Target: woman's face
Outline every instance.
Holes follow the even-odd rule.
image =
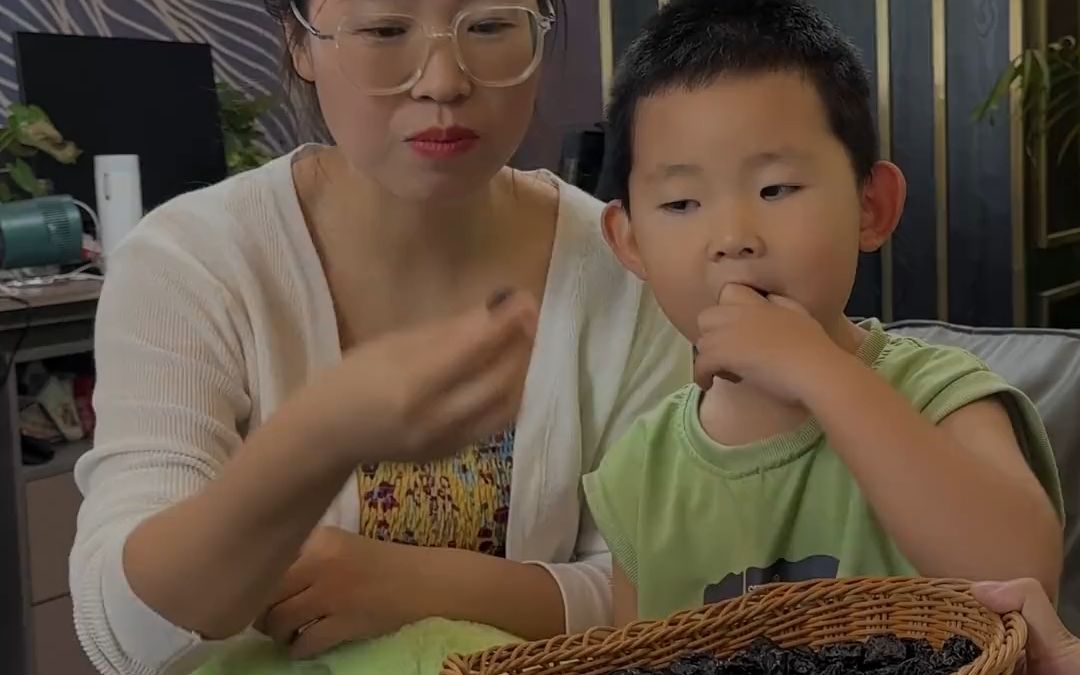
[[[500,25],[498,15],[492,21],[491,7],[512,5],[537,10],[538,0],[311,0],[306,18],[322,33],[339,36],[339,41],[308,38],[293,50],[293,61],[302,78],[314,82],[327,127],[353,168],[375,179],[391,193],[406,199],[433,200],[458,198],[482,188],[510,159],[523,139],[530,122],[537,93],[539,69],[521,83],[507,87],[483,86],[472,79],[460,67],[452,41],[426,38],[423,28],[406,30],[402,26],[423,26],[429,33],[448,33],[459,12],[473,10],[477,19],[458,33],[469,32],[479,53],[499,53],[495,33],[515,30],[511,24]],[[398,55],[421,53],[415,45],[431,42],[424,72],[410,89],[390,95],[374,95],[357,83],[365,71],[368,78],[378,77],[363,65],[403,59]],[[376,14],[414,17],[414,24]],[[337,31],[343,25],[351,27],[346,33]]]

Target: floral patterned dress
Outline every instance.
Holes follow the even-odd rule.
[[[514,430],[507,430],[453,457],[425,464],[389,463],[361,466],[357,473],[360,498],[360,534],[378,540],[419,546],[459,548],[504,557],[506,553],[506,535],[509,512]]]

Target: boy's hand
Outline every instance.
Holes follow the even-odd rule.
[[[820,372],[823,363],[843,353],[828,336],[820,324],[798,303],[788,298],[776,295],[764,297],[754,290],[741,284],[727,284],[721,293],[717,305],[706,310],[699,316],[699,337],[696,343],[695,382],[705,390],[711,386],[715,377],[745,381],[787,401],[802,402],[802,393],[815,372]]]

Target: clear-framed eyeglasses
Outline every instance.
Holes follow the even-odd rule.
[[[407,91],[419,82],[430,59],[434,41],[445,39],[452,43],[457,62],[462,71],[476,83],[488,87],[511,87],[522,83],[535,73],[543,57],[545,37],[553,29],[555,21],[550,0],[545,0],[546,12],[511,4],[483,5],[466,8],[456,15],[447,30],[434,30],[410,14],[373,12],[354,2],[332,33],[320,31],[305,17],[293,0],[291,6],[294,15],[307,32],[316,39],[334,42],[340,67],[346,79],[368,95],[393,95]]]

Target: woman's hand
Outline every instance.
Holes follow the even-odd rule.
[[[280,644],[288,646],[293,658],[307,658],[327,651],[341,644],[389,634],[426,616],[421,605],[423,599],[422,576],[418,563],[426,549],[379,542],[341,529],[321,527],[315,530],[303,548],[299,559],[288,571],[272,604],[255,626]]]
[[[338,576],[346,573],[345,561],[359,560],[366,579],[387,579],[396,568],[395,557],[373,542],[327,545],[322,534],[312,540],[312,531],[359,464],[388,460],[411,461],[451,454],[479,439],[506,428],[519,410],[537,322],[537,304],[525,294],[500,294],[497,301],[450,319],[369,340],[294,396],[248,436],[217,475],[213,460],[197,455],[165,460],[176,463],[165,468],[187,474],[195,466],[196,494],[142,521],[127,539],[123,551],[123,571],[137,596],[170,622],[209,638],[226,638],[243,631],[270,602],[273,590],[308,541],[308,551],[288,578],[310,580],[310,566],[333,566]],[[208,369],[197,383],[200,389],[171,399],[194,437],[227,435],[226,426],[240,420],[181,407],[191,402],[223,409],[221,371]],[[153,456],[132,461],[129,477],[139,480],[147,461],[159,470]],[[180,378],[182,366],[200,357],[199,351],[176,358],[170,372]],[[299,648],[342,628],[336,621],[312,634]],[[361,584],[357,592],[375,596],[390,589]],[[158,501],[176,498],[171,493],[155,495]],[[388,615],[382,611],[367,621],[381,621]],[[168,432],[170,422],[162,417],[159,428]],[[244,398],[237,385],[229,396]],[[364,595],[364,607],[377,606]],[[358,547],[379,548],[372,555]],[[386,630],[378,624],[365,631]]]
[[[972,589],[976,599],[997,613],[1021,612],[1029,627],[1029,637],[1027,647],[1027,666],[1026,675],[1075,675],[1080,672],[1080,639],[1070,634],[1061,622],[1040,583],[1031,579],[1005,583],[978,583]]]
[[[522,293],[502,292],[494,295],[487,305],[454,318],[373,339],[352,350],[337,367],[298,396],[292,405],[303,410],[315,439],[335,450],[346,466],[379,461],[422,461],[449,454],[510,425],[519,410],[538,320],[536,301]]]

